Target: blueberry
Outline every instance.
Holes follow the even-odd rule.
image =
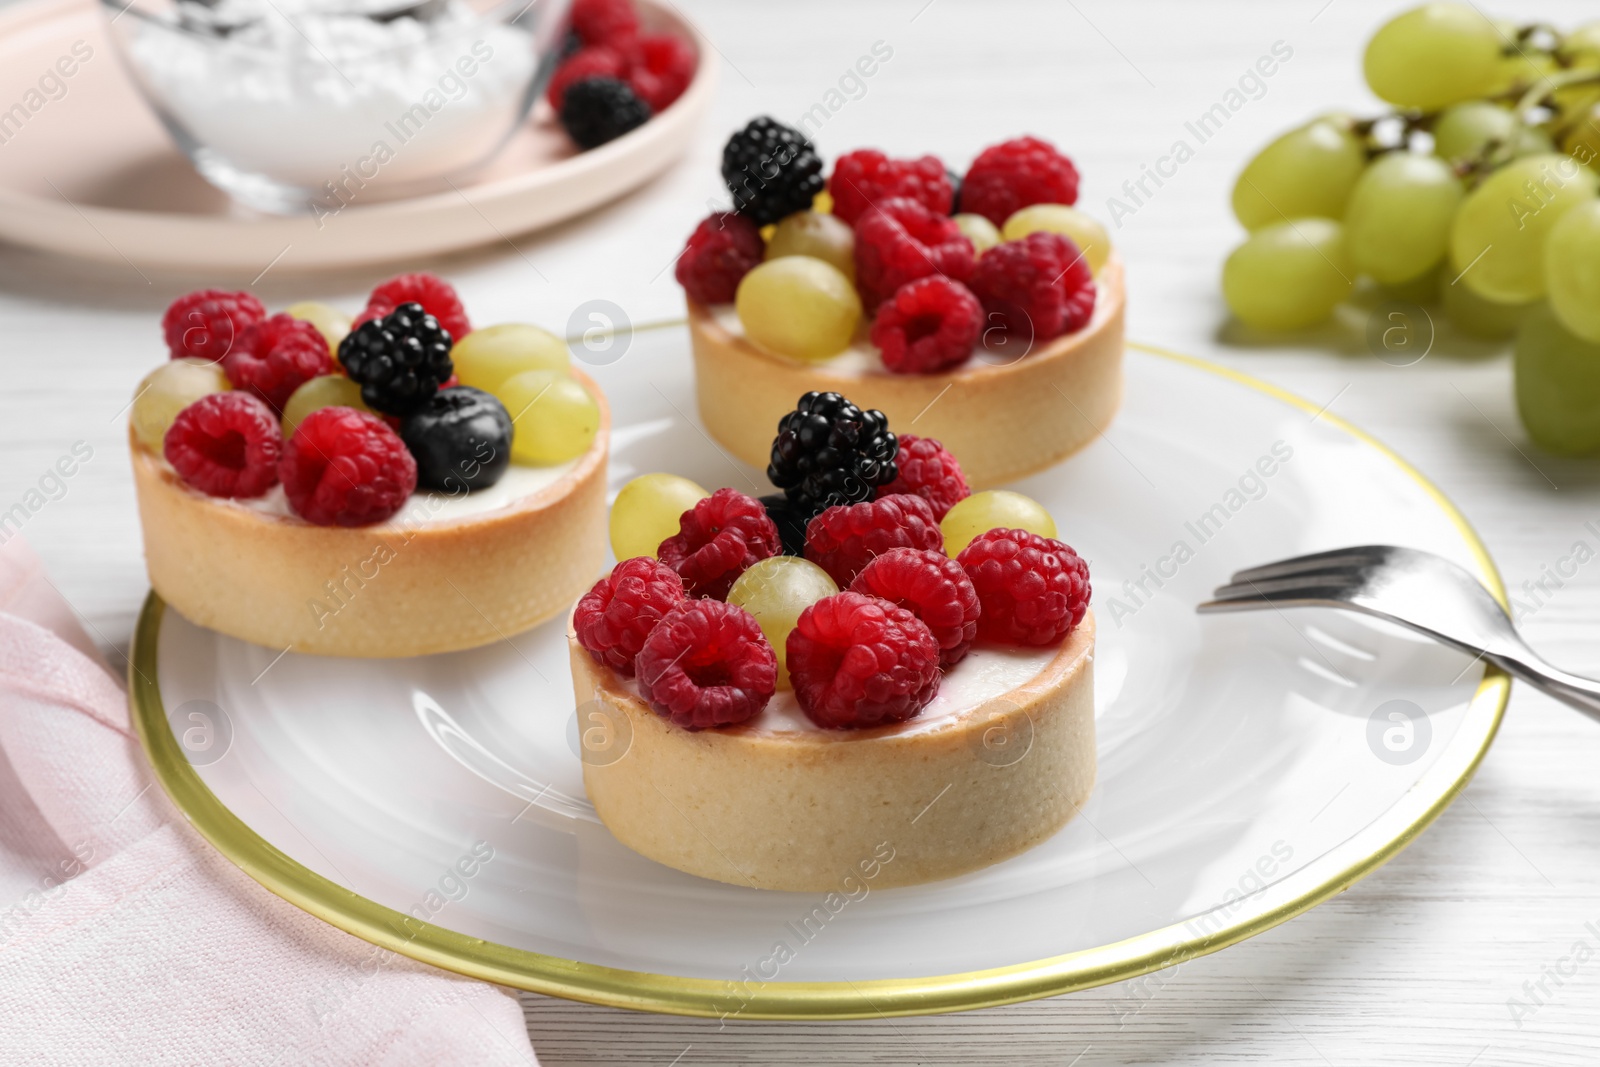
[[[511,459],[512,421],[501,402],[488,392],[465,386],[456,386],[438,391],[422,408],[402,420],[399,433],[416,460],[419,487],[454,494],[485,488],[496,483],[507,469]]]

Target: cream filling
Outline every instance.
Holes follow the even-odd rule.
[[[401,510],[386,522],[390,524],[413,527],[448,522],[505,509],[550,486],[575,469],[582,457],[564,463],[548,466],[526,466],[513,463],[494,485],[474,492],[446,492],[420,491],[413,493]],[[290,506],[283,488],[279,483],[261,497],[246,499],[207,498],[221,504],[235,506],[266,516],[302,522]]]
[[[942,678],[938,693],[917,715],[899,725],[895,732],[904,735],[932,732],[987,700],[1016,689],[1039,675],[1060,651],[1060,645],[1037,648],[975,647]],[[821,734],[848,737],[849,731],[824,730],[808,718],[792,690],[779,690],[759,714],[743,726],[744,731],[759,734]],[[635,697],[642,699],[637,678],[619,679],[626,691]]]

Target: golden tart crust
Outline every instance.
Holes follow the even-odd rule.
[[[561,614],[588,588],[603,567],[607,534],[605,499],[610,413],[603,395],[591,379],[573,370],[600,406],[601,424],[593,446],[561,478],[504,508],[437,522],[406,524],[394,521],[354,528],[318,526],[211,498],[186,486],[170,467],[129,432],[148,576],[157,594],[191,621],[234,637],[278,649],[348,657],[402,657],[454,651],[492,643]]]
[[[1121,261],[1113,256],[1095,279],[1098,289],[1094,316],[1084,329],[1051,341],[1021,358],[1005,364],[974,362],[947,373],[924,375],[865,372],[794,361],[769,353],[719,324],[709,307],[691,302],[688,310],[700,417],[710,434],[740,460],[764,469],[779,419],[809,390],[840,392],[861,407],[882,409],[896,431],[937,439],[958,458],[969,483],[978,489],[1014,481],[1053,465],[1089,443],[1110,424],[1121,400],[1125,290]]]
[[[601,820],[622,843],[652,860],[695,875],[743,886],[788,891],[831,891],[863,862],[882,861],[875,886],[918,884],[982,868],[1038,845],[1069,821],[1089,795],[1096,775],[1093,681],[1094,618],[1089,613],[1032,680],[933,722],[854,731],[771,732],[753,723],[717,730],[687,731],[653,712],[614,671],[596,662],[569,633],[570,658],[581,723],[587,708],[612,722],[610,737],[626,739],[621,755],[584,759],[585,788]]]

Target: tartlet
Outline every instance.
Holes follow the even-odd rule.
[[[1068,822],[1091,793],[1096,773],[1093,686],[1094,622],[1089,614],[1032,678],[937,717],[847,733],[822,730],[771,707],[746,725],[690,732],[657,715],[639,696],[636,685],[595,660],[569,636],[575,696],[581,709],[598,709],[629,741],[621,758],[584,760],[584,786],[601,820],[622,843],[650,859],[705,878],[757,888],[793,891],[831,891],[862,862],[876,858],[882,865],[875,886],[909,885],[947,878],[990,865],[1038,845]]]
[[[969,483],[983,489],[1037,473],[1088,444],[1109,425],[1121,401],[1125,276],[1106,227],[1077,206],[1080,175],[1071,159],[1045,140],[1026,135],[988,146],[960,176],[936,155],[897,159],[869,147],[846,152],[827,165],[801,131],[761,116],[729,137],[721,171],[733,203],[699,221],[675,264],[675,276],[685,291],[700,417],[712,438],[743,462],[765,468],[775,420],[800,396],[814,392],[848,394],[860,407],[880,410],[904,433],[936,438],[960,457]]]
[[[494,642],[560,615],[587,588],[604,564],[608,407],[592,380],[573,370],[601,406],[602,426],[589,450],[552,482],[499,508],[461,517],[408,522],[405,513],[381,524],[350,528],[313,525],[297,518],[205,496],[182,483],[170,467],[134,437],[131,450],[148,574],[154,591],[190,621],[257,644],[315,654],[360,657],[402,657],[460,650]]]
[[[1092,789],[1096,772],[1093,685],[1094,624],[1089,564],[1058,536],[1054,519],[1039,502],[1003,489],[972,493],[956,456],[934,439],[894,433],[883,413],[834,393],[810,393],[781,420],[768,476],[785,491],[756,499],[728,486],[710,492],[679,477],[649,473],[624,486],[612,508],[612,540],[619,563],[578,601],[569,619],[568,638],[585,786],[597,814],[618,840],[646,857],[691,874],[755,889],[826,891],[866,862],[880,885],[920,884],[986,867],[1039,844],[1071,819]]]
[[[323,303],[301,303],[272,315],[250,293],[205,289],[178,298],[161,321],[171,359],[149,373],[130,404],[129,443],[148,574],[156,594],[191,622],[273,649],[352,657],[403,657],[455,651],[491,643],[559,616],[603,567],[609,408],[596,383],[571,365],[565,341],[533,325],[510,323],[474,329],[453,287],[431,274],[404,274],[378,285],[356,320]]]
[[[864,407],[881,409],[898,428],[939,439],[960,458],[969,482],[980,488],[1011,482],[1051,466],[1085,446],[1108,427],[1121,403],[1125,294],[1122,264],[1114,256],[1095,278],[1098,290],[1094,315],[1084,329],[1052,339],[1019,359],[978,353],[967,363],[951,371],[929,374],[890,374],[861,341],[841,356],[820,364],[801,363],[766,351],[743,337],[729,306],[710,307],[690,302],[688,310],[699,414],[708,432],[737,458],[758,468],[767,465],[775,422],[804,392],[843,392]]]

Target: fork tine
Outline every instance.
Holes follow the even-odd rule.
[[[1329,603],[1344,603],[1358,586],[1358,582],[1335,575],[1314,575],[1229,584],[1214,590],[1212,599],[1199,605],[1197,611],[1237,610],[1291,603],[1301,604],[1311,601]]]
[[[1381,562],[1389,550],[1389,546],[1371,545],[1339,549],[1309,554],[1285,559],[1235,572],[1231,579],[1234,584],[1353,567],[1362,567]]]

